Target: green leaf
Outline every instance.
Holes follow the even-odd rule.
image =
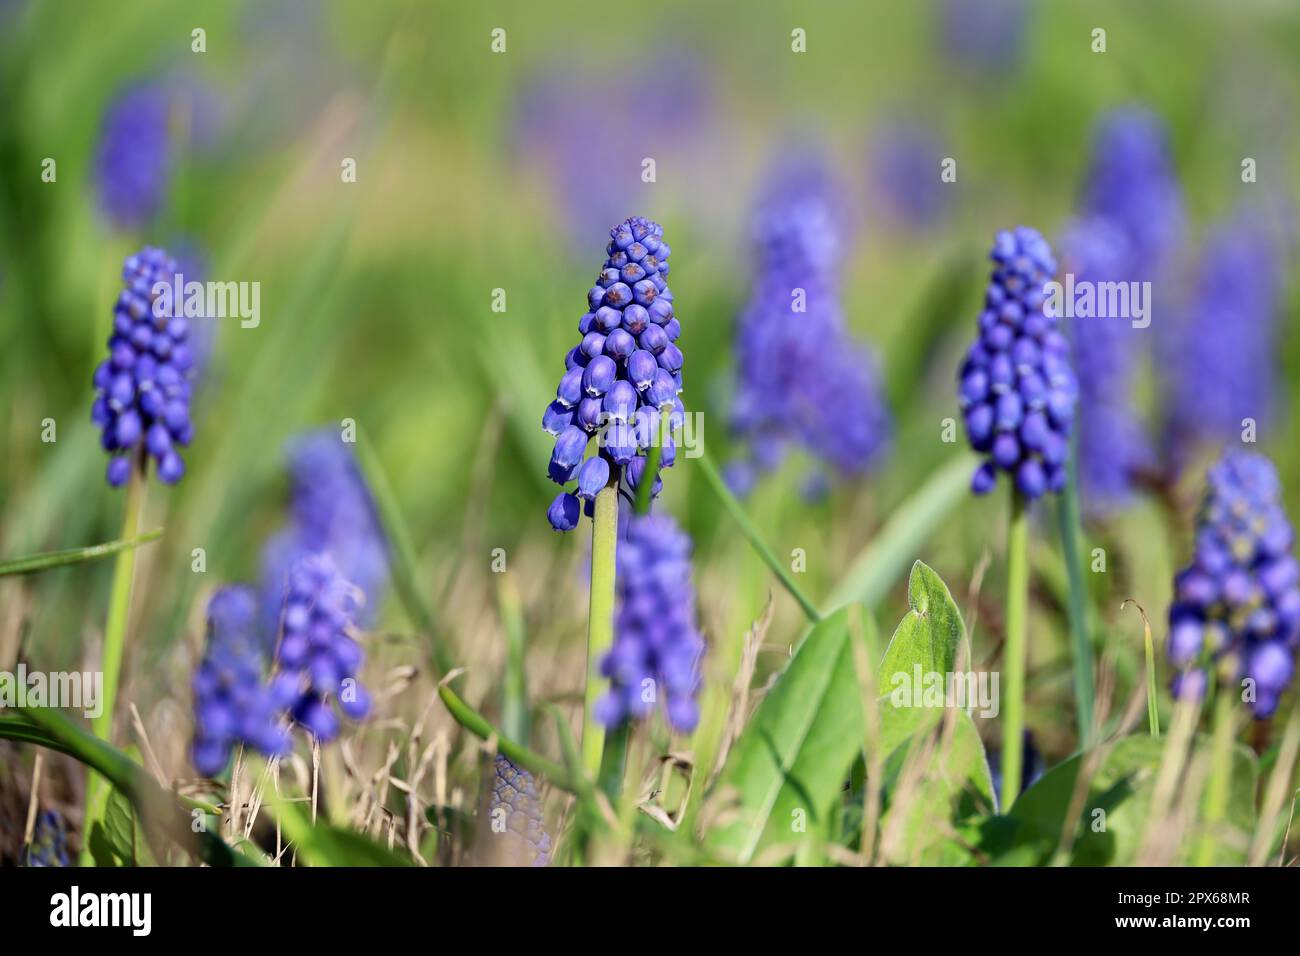
[[[248,865],[253,861],[232,849],[212,832],[193,833],[191,811],[198,804],[180,800],[160,787],[146,771],[122,752],[78,727],[64,714],[48,708],[25,708],[16,716],[0,717],[0,737],[38,745],[69,755],[97,771],[130,801],[147,830],[165,836],[195,857],[212,866]]]
[[[908,612],[898,625],[883,656],[879,671],[880,745],[886,756],[884,787],[889,793],[890,805],[882,819],[882,833],[893,826],[902,826],[905,836],[891,862],[948,865],[965,862],[968,855],[937,823],[961,820],[996,807],[991,776],[981,738],[968,711],[914,706],[909,693],[905,706],[896,706],[890,689],[925,687],[926,676],[938,674],[945,681],[958,669],[959,649],[966,641],[965,625],[946,585],[932,569],[917,560],[909,577]],[[900,793],[899,776],[909,760],[923,760],[916,792]],[[951,728],[943,727],[944,717],[952,717]],[[898,813],[907,815],[903,822],[893,819]]]
[[[0,561],[0,576],[29,574],[53,568],[97,560],[136,548],[159,538],[163,532],[161,528],[127,540],[119,540],[81,548],[75,548],[41,553]]]
[[[1070,862],[1080,866],[1132,865],[1150,820],[1150,805],[1166,742],[1147,736],[1133,736],[1100,747],[1100,765],[1089,783],[1083,818],[1077,822]],[[1048,863],[1059,843],[1079,775],[1087,755],[1078,754],[1049,771],[1016,801],[1010,815],[1017,825],[1009,849],[1030,846],[1036,849],[1038,863]],[[1227,823],[1248,834],[1254,827],[1257,766],[1251,751],[1240,746],[1234,749]],[[1245,852],[1220,845],[1217,863],[1245,863]],[[1197,737],[1196,747],[1209,747],[1208,737]],[[1188,863],[1195,844],[1190,840],[1186,849]],[[1104,828],[1094,829],[1094,822],[1104,823]]]
[[[849,629],[849,608],[844,608],[814,626],[741,735],[718,783],[721,798],[735,797],[736,805],[727,809],[727,818],[707,836],[710,850],[741,863],[751,862],[760,849],[776,845],[798,847],[826,827],[852,764],[862,746],[864,729],[860,693]],[[808,832],[798,832],[793,825],[803,816]]]
[[[114,788],[110,793],[103,821],[94,823],[91,838],[91,851],[97,866],[118,866],[127,867],[156,865],[155,859],[149,847],[144,830],[131,803],[118,789]]]
[[[879,603],[923,545],[946,518],[968,496],[970,476],[978,461],[972,453],[962,453],[938,470],[915,492],[891,511],[891,517],[851,563],[822,606],[824,614],[849,602],[860,602],[872,609]]]
[[[311,866],[354,867],[406,867],[412,865],[412,861],[404,855],[398,854],[358,832],[321,822],[311,823],[296,804],[285,801],[275,801],[268,807],[279,821],[288,840],[295,844],[299,861]]]

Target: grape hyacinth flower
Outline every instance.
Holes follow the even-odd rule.
[[[342,575],[362,592],[366,602],[357,608],[357,623],[364,625],[371,621],[388,581],[387,546],[369,489],[360,471],[351,445],[344,442],[337,431],[322,429],[292,438],[286,449],[291,482],[290,524],[266,543],[262,564],[264,627],[270,636],[278,633],[280,611],[290,570],[305,555],[321,552],[329,554]]]
[[[562,492],[548,508],[548,520],[557,531],[568,531],[577,526],[580,499],[590,505],[606,484],[625,485],[634,494],[645,480],[653,481],[655,495],[661,483],[657,471],[646,479],[647,453],[661,438],[660,412],[672,415],[682,386],[683,353],[675,344],[681,330],[667,283],[669,247],[658,223],[636,216],[612,228],[607,252],[608,257],[588,295],[588,311],[579,322],[580,341],[565,357],[566,370],[557,390],[557,397],[543,413],[543,428],[557,437],[548,474],[560,486],[576,481],[576,490]],[[658,464],[670,467],[674,451],[670,435],[664,434]],[[585,457],[591,437],[598,435],[596,455]]]
[[[1124,317],[1100,317],[1075,320],[1071,329],[1071,342],[1078,384],[1079,476],[1082,503],[1088,514],[1099,515],[1128,503],[1133,495],[1136,475],[1154,470],[1155,456],[1142,424],[1133,410],[1133,386],[1141,345],[1137,337],[1143,333]],[[1068,229],[1062,242],[1062,270],[1074,276],[1076,284],[1130,281],[1133,265],[1130,243],[1120,228],[1105,218],[1080,219]]]
[[[1057,267],[1049,245],[1037,231],[1024,226],[998,233],[990,256],[995,264],[979,321],[980,334],[968,351],[959,376],[959,397],[971,446],[988,458],[975,472],[971,488],[980,495],[995,487],[998,470],[1012,475],[1016,490],[1029,501],[1064,488],[1067,478],[1067,461],[1077,388],[1070,362],[1068,339],[1057,329],[1057,320],[1045,312],[1044,286],[1054,275]]]
[[[1281,489],[1273,464],[1261,454],[1229,449],[1209,471],[1207,493],[1199,513],[1192,562],[1175,577],[1175,595],[1170,611],[1169,659],[1180,671],[1173,685],[1175,697],[1198,697],[1205,692],[1211,667],[1223,682],[1253,681],[1252,709],[1257,720],[1272,716],[1293,675],[1295,653],[1300,641],[1300,569],[1293,555],[1294,533],[1281,504]]]
[[[92,409],[92,421],[102,429],[102,445],[110,454],[106,480],[114,487],[124,485],[130,476],[134,457],[143,460],[144,453],[156,460],[159,480],[172,485],[184,475],[184,463],[177,449],[190,443],[192,436],[189,405],[191,393],[189,378],[192,365],[186,318],[165,314],[174,311],[158,303],[152,289],[157,282],[171,283],[177,268],[173,259],[160,249],[147,247],[127,259],[122,270],[126,286],[120,294],[114,312],[113,331],[107,343],[110,356],[95,369],[94,384],[97,394]]]
[[[1247,418],[1262,426],[1272,418],[1276,394],[1276,338],[1281,309],[1283,264],[1275,241],[1257,222],[1243,217],[1217,227],[1209,236],[1198,268],[1195,294],[1186,312],[1171,330],[1166,354],[1165,439],[1175,465],[1182,462],[1197,444],[1238,440]]]
[[[207,607],[208,640],[206,653],[192,680],[195,732],[190,756],[197,771],[206,776],[215,776],[225,768],[236,745],[245,744],[269,756],[287,755],[290,742],[283,720],[284,703],[275,701],[264,680],[269,657],[258,630],[258,610],[254,591],[243,586],[229,586],[215,592]]]
[[[790,445],[799,445],[813,456],[818,470],[828,467],[843,477],[863,474],[879,463],[888,445],[891,426],[874,354],[852,338],[846,327],[839,300],[837,273],[843,257],[845,225],[838,212],[837,189],[823,163],[813,156],[789,157],[769,180],[755,218],[756,275],[750,300],[739,320],[736,333],[737,383],[730,418],[731,429],[746,447],[742,457],[727,464],[727,480],[734,493],[743,494],[753,486],[758,473],[770,471],[782,461]],[[806,486],[824,486],[824,474],[814,473]]]
[[[504,839],[506,845],[499,858],[508,862],[521,862],[531,866],[547,866],[550,860],[551,838],[546,832],[541,802],[534,779],[528,771],[516,765],[504,755],[497,754],[494,761],[493,777],[488,802],[488,812],[493,824],[492,837]],[[504,826],[504,830],[497,830],[498,819]]]
[[[37,816],[31,843],[26,852],[25,865],[29,867],[67,867],[71,865],[67,844],[67,826],[62,816],[55,810],[44,810]]]
[[[164,205],[179,147],[192,144],[201,146],[215,138],[219,112],[212,91],[192,78],[183,75],[140,82],[124,87],[107,106],[102,120],[95,160],[95,175],[101,210],[112,225],[124,230],[142,227],[154,220]]]
[[[1175,171],[1164,125],[1158,116],[1143,107],[1126,107],[1110,111],[1097,126],[1082,203],[1085,217],[1104,219],[1121,232],[1127,244],[1122,277],[1128,280],[1154,281],[1168,265],[1184,236],[1185,220],[1181,191]]]
[[[627,520],[617,550],[617,604],[614,643],[601,665],[601,673],[611,681],[610,691],[598,703],[597,719],[608,728],[650,715],[661,700],[668,723],[677,731],[690,733],[700,719],[696,698],[700,683],[699,664],[706,645],[696,626],[695,598],[690,559],[692,546],[690,539],[668,515],[633,516]]]
[[[294,721],[306,728],[320,743],[328,742],[338,735],[340,723],[332,703],[349,719],[360,720],[369,714],[372,698],[357,678],[365,656],[360,645],[352,635],[361,595],[356,586],[341,574],[331,555],[322,553],[305,555],[291,568],[281,614],[282,632],[275,656],[276,671],[270,681],[270,693],[275,704],[288,710]]]
[[[169,130],[169,98],[164,88],[151,84],[141,84],[124,89],[109,105],[104,115],[96,159],[96,169],[101,209],[118,228],[135,228],[150,222],[161,209],[169,182],[172,163]]]

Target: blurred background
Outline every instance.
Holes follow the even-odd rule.
[[[261,325],[199,322],[203,350],[186,476],[175,488],[150,483],[144,527],[167,530],[140,555],[122,700],[134,702],[159,765],[174,779],[189,779],[190,677],[203,651],[205,600],[220,584],[257,579],[267,541],[289,520],[285,442],[307,430],[356,422],[382,459],[417,548],[423,587],[467,676],[466,698],[495,715],[503,656],[502,590],[523,610],[532,696],[578,718],[586,621],[585,534],[557,535],[547,526],[549,437],[540,428],[612,225],[633,214],[659,220],[670,243],[688,406],[703,415],[705,447],[719,467],[763,456],[736,428],[737,330],[765,264],[755,252],[754,225],[791,166],[813,172],[835,220],[837,327],[870,366],[882,408],[880,452],[847,467],[799,439],[752,477],[745,504],[777,554],[806,553],[800,585],[819,601],[902,501],[963,448],[954,377],[977,320],[993,232],[1022,223],[1041,229],[1065,259],[1088,256],[1069,238],[1106,217],[1153,243],[1152,260],[1131,274],[1155,284],[1153,324],[1094,361],[1125,370],[1095,379],[1121,424],[1083,426],[1093,459],[1115,462],[1131,437],[1142,448],[1118,484],[1084,484],[1088,545],[1107,549],[1106,573],[1092,575],[1098,642],[1112,648],[1121,702],[1141,678],[1141,622],[1119,603],[1139,599],[1162,637],[1173,572],[1184,563],[1206,456],[1257,417],[1258,447],[1277,461],[1290,514],[1300,516],[1295,282],[1300,11],[1292,2],[941,0],[937,2],[699,4],[669,0],[638,11],[571,2],[137,2],[126,5],[0,0],[0,556],[76,546],[118,537],[123,493],[108,487],[90,406],[125,257],[145,244],[166,246],[192,276],[261,283]],[[660,504],[692,535],[701,628],[708,642],[701,736],[717,738],[747,628],[774,602],[758,675],[777,669],[804,628],[798,608],[756,560],[690,463],[679,456]],[[348,793],[382,760],[392,728],[422,721],[443,746],[436,800],[473,804],[477,755],[435,703],[423,648],[396,603],[379,594],[367,668],[377,712],[336,759],[336,793]],[[112,567],[107,562],[0,581],[0,668],[73,669],[97,661]],[[916,555],[940,572],[967,616],[977,665],[995,664],[1000,645],[1004,495],[964,499]],[[1027,724],[1050,761],[1074,749],[1063,578],[1054,523],[1043,513],[1036,551]],[[0,746],[0,813],[8,852],[25,814],[29,755]],[[80,778],[55,760],[46,801],[77,814]],[[1213,410],[1188,411],[1218,359],[1235,370]],[[875,613],[886,634],[905,610],[905,564]],[[1124,129],[1152,145],[1129,164]],[[539,721],[534,745],[555,754],[552,731]],[[941,440],[948,417],[958,419],[956,444]],[[506,574],[492,572],[495,548],[506,553]]]

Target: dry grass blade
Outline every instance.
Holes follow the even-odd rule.
[[[764,610],[751,626],[744,640],[740,664],[733,684],[732,701],[714,763],[706,783],[706,790],[712,787],[724,766],[732,748],[741,735],[748,717],[750,689],[758,660],[774,611],[774,604],[770,591]]]

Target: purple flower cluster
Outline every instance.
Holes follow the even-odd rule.
[[[127,259],[122,270],[126,286],[120,294],[114,312],[113,331],[108,341],[109,356],[93,372],[97,395],[92,408],[92,421],[102,429],[101,444],[111,455],[106,475],[110,486],[122,486],[130,475],[132,460],[141,446],[157,461],[159,479],[171,485],[184,475],[184,464],[176,447],[188,445],[193,434],[189,411],[191,388],[189,378],[193,361],[188,343],[189,327],[185,318],[158,313],[176,310],[155,309],[154,283],[172,281],[176,268],[174,260],[160,249],[148,247]]]
[[[370,713],[371,697],[357,679],[364,657],[360,644],[351,636],[360,595],[355,585],[343,576],[328,553],[306,555],[290,570],[282,615],[282,634],[276,653],[276,672],[270,684],[277,702],[284,701],[292,718],[324,743],[337,737],[340,723],[330,701],[337,700],[339,710],[354,721],[362,719]]]
[[[551,838],[546,832],[541,802],[534,779],[528,771],[516,765],[504,755],[499,754],[495,756],[493,777],[488,804],[488,811],[494,825],[492,836],[506,840],[504,859],[509,861],[520,860],[531,866],[547,866],[550,860]],[[506,828],[498,832],[495,827],[498,817]]]
[[[1068,229],[1061,246],[1064,270],[1080,282],[1151,282],[1152,297],[1160,303],[1147,302],[1148,314],[1165,311],[1164,278],[1185,230],[1182,200],[1163,124],[1155,114],[1134,106],[1111,111],[1098,123],[1082,200],[1082,217]],[[1079,418],[1079,469],[1082,503],[1087,513],[1102,514],[1129,501],[1135,487],[1135,474],[1156,469],[1155,455],[1143,424],[1133,409],[1135,373],[1152,333],[1133,327],[1130,316],[1084,318],[1072,324],[1072,340],[1080,391]]]
[[[169,183],[172,163],[169,130],[170,97],[162,87],[151,84],[139,84],[125,89],[109,105],[104,115],[96,159],[100,204],[107,218],[120,228],[139,227],[151,221],[161,209]]]
[[[1201,697],[1208,682],[1207,667],[1214,665],[1222,680],[1253,681],[1253,711],[1259,719],[1273,714],[1293,675],[1295,653],[1300,640],[1300,568],[1292,554],[1294,534],[1280,501],[1281,490],[1273,464],[1263,455],[1229,450],[1208,473],[1208,489],[1198,519],[1192,563],[1176,576],[1174,601],[1170,611],[1169,659],[1180,671],[1174,683],[1175,696]]]
[[[328,553],[343,576],[364,595],[364,603],[357,610],[357,621],[363,624],[370,622],[387,583],[387,546],[369,490],[359,469],[352,449],[335,430],[323,429],[298,436],[287,445],[287,456],[291,482],[291,520],[288,526],[271,538],[263,552],[263,606],[267,616],[265,627],[269,634],[279,633],[279,618],[289,572],[303,556],[318,553]]]
[[[160,212],[165,201],[179,146],[202,145],[214,138],[219,111],[212,91],[192,78],[182,75],[136,83],[122,89],[108,105],[103,115],[95,159],[95,173],[101,209],[112,224],[121,229],[139,228],[151,222]]]
[[[1057,320],[1044,311],[1044,286],[1054,275],[1057,267],[1049,245],[1037,231],[1024,226],[998,233],[990,256],[995,264],[979,321],[980,334],[970,348],[959,375],[959,398],[971,447],[989,457],[975,472],[971,486],[978,495],[993,490],[999,469],[1013,476],[1017,490],[1032,501],[1049,491],[1058,492],[1066,485],[1070,434],[1078,391],[1069,357],[1069,342],[1057,328]]]
[[[246,587],[232,586],[219,589],[210,600],[207,611],[208,642],[205,655],[192,680],[195,733],[191,751],[194,767],[205,776],[215,776],[225,767],[235,746],[242,742],[270,756],[287,754],[291,742],[282,719],[285,707],[274,699],[264,680],[269,657],[258,630],[257,605],[254,593]]]
[[[602,674],[611,680],[610,690],[597,704],[596,718],[605,726],[615,726],[629,719],[643,719],[650,714],[661,697],[668,722],[676,730],[688,733],[698,724],[699,712],[696,697],[700,683],[699,666],[706,645],[696,626],[695,594],[692,582],[690,538],[666,515],[628,517],[616,553],[617,602],[614,643],[601,665]]]
[[[308,554],[299,559],[289,572],[283,602],[280,606],[281,635],[270,655],[260,626],[258,603],[253,590],[243,587],[224,587],[213,596],[208,609],[209,642],[206,655],[194,677],[195,738],[192,753],[195,768],[207,775],[216,775],[226,764],[235,745],[243,743],[269,756],[284,756],[291,748],[288,720],[301,725],[322,743],[335,739],[341,726],[333,702],[345,716],[358,721],[369,713],[372,698],[358,680],[364,652],[352,634],[359,593],[354,585],[341,575],[328,554]]]
[[[1134,328],[1128,317],[1078,318],[1072,325],[1071,345],[1078,382],[1079,476],[1083,506],[1093,516],[1127,503],[1133,494],[1135,474],[1155,468],[1155,456],[1145,431],[1133,408],[1132,385],[1142,345],[1138,340],[1145,330]],[[1077,284],[1129,281],[1132,265],[1129,242],[1123,233],[1107,219],[1097,218],[1076,221],[1061,240],[1063,271],[1072,274]]]
[[[1123,266],[1126,280],[1154,280],[1167,264],[1184,236],[1185,222],[1181,192],[1174,168],[1165,128],[1159,117],[1142,107],[1126,107],[1109,112],[1097,126],[1082,203],[1085,217],[1105,219],[1123,235],[1128,245]]]
[[[542,427],[557,438],[548,471],[552,480],[562,486],[576,479],[576,491],[560,493],[548,509],[548,519],[555,530],[572,531],[580,518],[580,499],[590,504],[605,486],[625,480],[633,494],[646,477],[646,451],[660,439],[660,411],[674,412],[682,385],[683,352],[674,344],[681,332],[667,283],[669,247],[658,224],[636,216],[611,229],[605,264],[588,294],[588,311],[579,321],[580,342],[565,356],[566,371],[542,420]],[[668,468],[676,456],[673,442],[666,428],[659,463]],[[585,457],[591,437],[597,436],[597,454]],[[656,495],[662,483],[657,474],[650,477]]]
[[[1260,222],[1243,218],[1220,226],[1209,236],[1197,270],[1196,290],[1187,310],[1171,335],[1166,356],[1166,440],[1176,465],[1198,444],[1238,440],[1247,417],[1264,427],[1272,416],[1276,394],[1276,334],[1282,307],[1283,266],[1276,243]]]
[[[370,494],[349,447],[335,434],[323,430],[296,438],[289,446],[289,465],[292,476],[292,522],[265,547],[260,590],[237,587],[218,591],[209,608],[209,649],[195,679],[196,736],[193,761],[201,772],[211,775],[222,770],[235,744],[244,743],[269,755],[284,754],[290,745],[287,728],[291,719],[324,743],[338,735],[340,723],[336,709],[351,719],[363,719],[371,708],[371,697],[358,680],[363,654],[353,634],[354,626],[368,623],[387,580],[386,545]]]
[[[792,443],[801,446],[818,462],[809,486],[825,485],[821,467],[828,466],[842,476],[861,475],[879,462],[888,445],[891,426],[874,354],[848,334],[840,304],[837,273],[843,257],[845,225],[839,215],[838,188],[819,158],[801,155],[788,158],[773,174],[758,205],[755,226],[757,270],[749,303],[739,318],[736,338],[737,384],[730,417],[733,433],[746,445],[743,456],[727,465],[727,483],[739,494],[747,493],[761,473],[779,466]]]

